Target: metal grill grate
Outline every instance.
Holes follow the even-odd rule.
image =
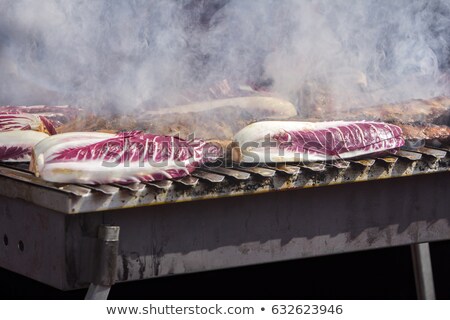
[[[50,183],[34,176],[27,168],[28,164],[0,164],[0,184],[6,187],[0,188],[0,195],[22,199],[50,209],[66,213],[79,213],[197,200],[283,190],[321,186],[422,174],[448,170],[450,161],[450,148],[436,148],[427,146],[412,150],[405,148],[397,152],[364,159],[335,161],[330,163],[297,163],[272,165],[268,164],[255,167],[247,167],[236,165],[229,167],[206,167],[198,169],[190,176],[181,179],[123,185],[115,184],[93,186],[81,184],[60,184]]]

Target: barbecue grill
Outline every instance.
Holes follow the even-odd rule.
[[[450,148],[426,146],[356,160],[313,163],[296,163],[247,167],[238,165],[203,167],[183,179],[125,185],[116,184],[104,185],[57,184],[46,182],[30,173],[24,164],[0,164],[0,234],[4,240],[0,250],[0,266],[62,290],[69,290],[89,287],[87,298],[106,298],[113,283],[278,261],[403,245],[412,245],[419,298],[433,298],[434,292],[427,242],[450,239],[450,226],[447,200],[450,196],[449,174]]]

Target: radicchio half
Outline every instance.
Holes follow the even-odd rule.
[[[342,121],[313,123],[309,122],[283,121],[266,121],[255,123],[246,127],[236,134],[235,138],[242,148],[243,162],[278,162],[301,161],[315,161],[351,158],[398,148],[404,144],[401,128],[395,125],[379,122],[368,122],[364,121],[346,122]]]
[[[115,135],[99,136],[97,138],[98,133],[89,133],[72,133],[56,135],[36,146],[34,151],[32,168],[39,176],[48,181],[64,183],[83,183],[87,184],[108,183],[128,183],[159,180],[171,178],[179,178],[187,175],[203,162],[217,159],[218,151],[212,150],[204,141],[196,139],[189,141],[175,137],[150,134],[139,132],[126,132]],[[97,137],[90,138],[89,134]]]

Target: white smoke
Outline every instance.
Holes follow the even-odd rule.
[[[300,110],[308,106],[308,99],[322,96],[335,106],[366,105],[415,98],[424,98],[448,93],[447,70],[449,66],[450,22],[450,1],[401,0],[261,0],[257,1],[229,0],[131,0],[127,1],[93,0],[0,0],[0,104],[72,104],[100,108],[106,107],[129,111],[144,105],[152,106],[172,104],[187,92],[199,91],[225,78],[235,83],[254,82],[271,79],[274,90],[297,104]]]

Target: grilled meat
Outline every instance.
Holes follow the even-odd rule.
[[[92,114],[87,114],[58,128],[58,132],[89,131],[103,131],[110,132],[140,130],[166,135],[179,135],[184,138],[195,136],[207,139],[229,139],[240,129],[253,122],[266,119],[282,119],[294,116],[296,112],[294,105],[287,101],[273,97],[252,96],[246,97],[219,99],[156,110],[141,111],[138,116],[132,115],[99,116]]]
[[[408,140],[420,140],[438,145],[443,144],[448,144],[450,141],[450,97],[436,97],[428,100],[419,99],[398,103],[386,104],[363,108],[354,108],[347,112],[332,112],[325,115],[320,114],[321,118],[329,120],[338,119],[349,121],[367,120],[372,121],[381,121],[397,125],[403,130],[404,138]],[[318,119],[319,115],[314,115]]]
[[[428,100],[418,99],[404,102],[378,105],[370,107],[360,108],[354,108],[344,112],[333,112],[323,115],[324,118],[328,120],[339,118],[347,120],[361,120],[380,121],[392,123],[402,123],[406,124],[413,123],[424,123],[442,125],[450,125],[450,97],[437,97]]]
[[[404,138],[410,141],[417,141],[419,146],[427,143],[437,147],[450,144],[450,127],[443,125],[426,124],[422,123],[417,123],[405,124],[399,123],[398,126],[402,129]]]

